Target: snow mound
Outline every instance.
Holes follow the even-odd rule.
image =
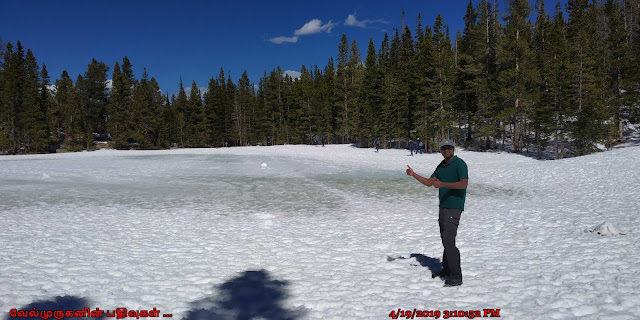
[[[618,229],[611,224],[606,222],[603,222],[599,224],[590,228],[585,229],[585,232],[591,233],[603,236],[611,236],[624,235],[625,233],[620,232]]]

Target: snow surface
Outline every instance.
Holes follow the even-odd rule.
[[[469,166],[470,182],[457,240],[461,252],[464,283],[461,287],[445,288],[439,278],[431,279],[432,271],[439,272],[442,250],[437,221],[437,189],[425,187],[404,173],[407,163],[418,173],[429,176],[442,158],[439,154],[409,156],[406,150],[357,149],[346,145],[284,146],[152,151],[102,151],[77,153],[0,157],[0,311],[10,320],[9,311],[53,308],[114,310],[121,307],[131,310],[158,310],[179,319],[234,319],[238,318],[293,319],[385,319],[392,310],[470,310],[499,309],[502,319],[638,319],[640,312],[640,190],[640,145],[622,146],[607,152],[565,160],[541,161],[514,154],[456,152]],[[624,235],[605,237],[583,231],[604,222],[618,228]]]

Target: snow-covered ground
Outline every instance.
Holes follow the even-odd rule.
[[[179,319],[316,319],[386,319],[393,310],[420,310],[443,311],[498,309],[502,319],[639,319],[640,309],[640,146],[621,146],[607,152],[565,160],[541,161],[513,154],[456,152],[469,166],[470,183],[457,241],[461,251],[464,285],[445,289],[441,280],[430,275],[439,270],[442,251],[437,222],[437,189],[427,188],[405,174],[407,163],[418,173],[429,176],[442,157],[438,154],[409,156],[406,150],[357,149],[346,145],[325,146],[285,146],[153,151],[101,151],[80,153],[0,157],[0,313],[0,319],[12,319],[10,310],[57,309],[156,310]],[[584,231],[605,221],[626,234],[606,237]]]

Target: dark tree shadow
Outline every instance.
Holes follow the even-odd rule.
[[[390,256],[387,257],[387,261],[391,262],[397,259],[407,259],[414,258],[418,262],[420,266],[429,268],[434,278],[442,269],[442,264],[440,259],[434,258],[417,253],[412,253],[408,258],[401,256],[394,258]]]
[[[208,297],[191,303],[192,308],[183,319],[188,320],[223,319],[228,320],[271,319],[293,320],[305,315],[304,310],[288,310],[281,306],[282,301],[288,297],[287,288],[288,282],[286,281],[272,279],[267,271],[263,270],[256,271],[245,271],[241,275],[222,284],[217,288],[218,296]]]
[[[47,300],[36,301],[22,307],[15,309],[21,311],[34,311],[34,307],[36,311],[59,311],[57,310],[66,311],[72,311],[83,310],[86,308],[90,308],[90,310],[95,310],[95,308],[91,308],[92,303],[89,299],[72,296],[57,296],[57,297]],[[37,319],[42,320],[42,317],[11,317],[11,312],[5,316],[5,320],[22,319],[30,319],[34,320]],[[101,319],[105,316],[101,318],[90,318],[93,319]],[[49,319],[55,319],[53,316]]]

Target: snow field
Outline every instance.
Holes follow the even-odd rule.
[[[640,147],[621,147],[608,152],[566,160],[540,161],[518,155],[455,151],[469,165],[470,185],[457,239],[461,251],[464,285],[458,288],[443,288],[441,279],[431,279],[431,269],[438,269],[442,252],[437,221],[437,189],[426,188],[403,173],[408,163],[417,173],[428,177],[442,158],[439,154],[410,156],[403,150],[356,149],[342,144],[324,147],[289,146],[153,151],[103,151],[67,154],[0,157],[0,310],[20,309],[35,302],[66,295],[89,300],[94,308],[112,310],[118,307],[149,310],[154,307],[177,318],[232,318],[242,310],[299,319],[387,318],[391,310],[465,310],[500,309],[502,318],[535,319],[635,319],[640,312],[640,244],[635,226],[639,226]],[[603,238],[583,231],[606,220],[627,235]],[[251,302],[251,298],[262,297],[263,303]]]

